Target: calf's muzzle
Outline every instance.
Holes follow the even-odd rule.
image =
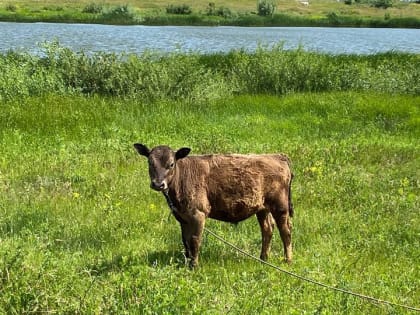
[[[168,187],[166,181],[160,181],[152,180],[151,183],[151,188],[157,191],[164,191],[168,189]]]

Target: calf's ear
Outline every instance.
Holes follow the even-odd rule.
[[[184,148],[180,148],[176,153],[175,156],[176,160],[182,159],[183,158],[187,156],[191,150],[190,148],[182,147]]]
[[[142,144],[136,143],[135,142],[134,147],[137,151],[139,154],[144,156],[149,157],[150,153],[150,150],[147,148],[148,147]]]

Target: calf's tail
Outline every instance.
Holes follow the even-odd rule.
[[[288,188],[288,198],[289,212],[289,216],[293,218],[294,212],[292,200],[292,193],[291,189],[293,177],[294,177],[293,173],[291,173],[291,176]]]

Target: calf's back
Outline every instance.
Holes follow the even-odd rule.
[[[287,194],[289,184],[291,180],[290,162],[287,156],[282,154],[246,155],[231,154],[227,155],[213,155],[191,156],[179,160],[177,164],[178,180],[175,186],[177,196],[184,200],[180,201],[188,207],[201,202],[208,205],[207,216],[219,220],[231,222],[238,222],[245,219],[259,211],[266,208],[281,194]]]

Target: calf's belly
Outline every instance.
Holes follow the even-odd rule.
[[[262,203],[257,203],[251,204],[245,203],[239,200],[236,202],[228,202],[230,203],[222,202],[217,202],[212,204],[211,209],[209,215],[210,218],[218,220],[227,222],[236,223],[244,220],[248,218],[258,212],[264,209]]]

